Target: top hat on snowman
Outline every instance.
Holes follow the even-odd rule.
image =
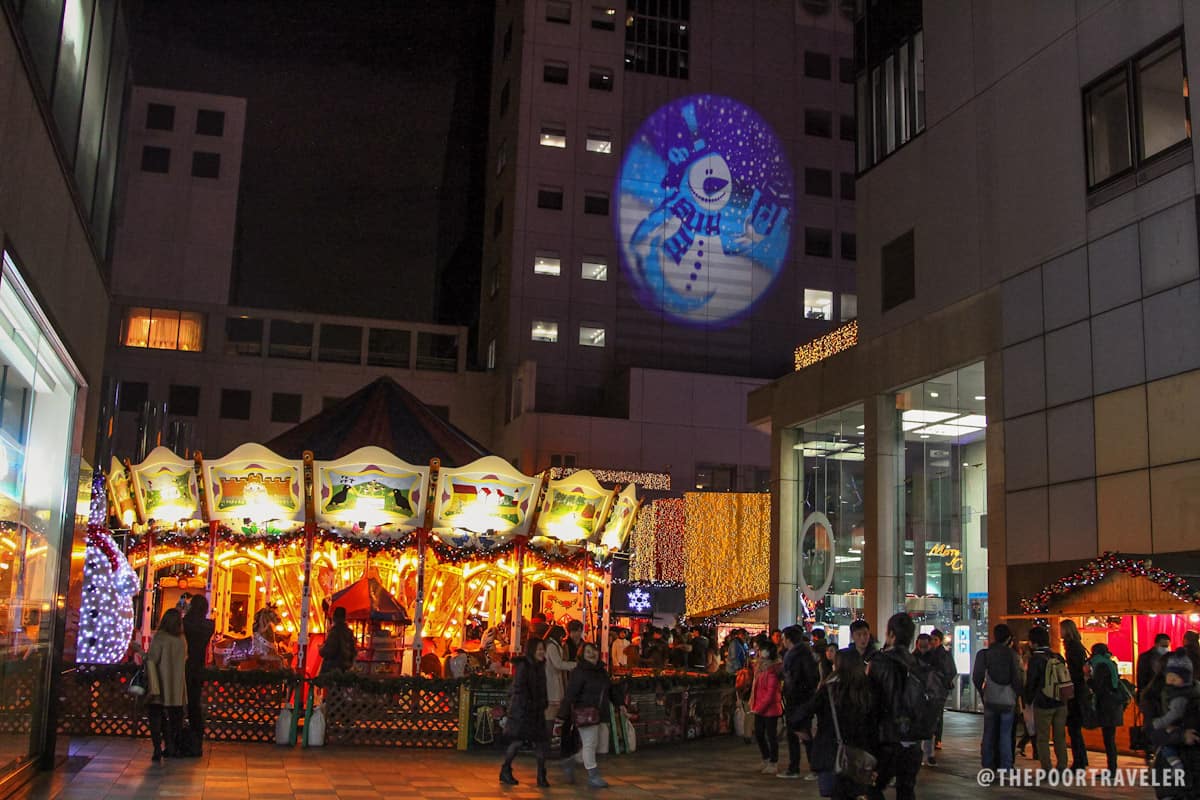
[[[681,111],[681,115],[691,135],[692,143],[690,148],[672,148],[669,153],[670,165],[662,183],[664,188],[691,195],[698,207],[708,212],[717,212],[728,203],[732,187],[732,177],[728,164],[722,154],[713,148],[699,133],[695,105],[689,102]]]

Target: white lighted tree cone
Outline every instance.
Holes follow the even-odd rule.
[[[800,571],[801,589],[805,597],[814,604],[818,603],[827,593],[833,581],[835,565],[835,554],[833,528],[826,515],[820,512],[813,512],[805,519],[799,536],[800,548]]]
[[[118,663],[124,658],[131,639],[134,623],[133,596],[141,589],[138,577],[109,534],[94,528],[87,536],[77,649],[78,663],[101,664]]]

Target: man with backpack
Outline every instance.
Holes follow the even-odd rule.
[[[897,800],[914,800],[916,779],[922,763],[921,741],[934,736],[939,715],[944,706],[948,692],[942,674],[914,657],[911,652],[916,628],[908,613],[894,614],[887,622],[885,646],[868,664],[868,675],[880,700],[878,771],[874,794],[879,797],[892,779],[896,781]]]
[[[1051,768],[1050,746],[1052,737],[1058,770],[1068,770],[1066,730],[1067,702],[1074,695],[1074,686],[1065,660],[1057,653],[1051,651],[1049,633],[1045,627],[1032,628],[1029,634],[1029,641],[1033,649],[1029,660],[1028,675],[1023,694],[1026,705],[1033,705],[1036,724],[1037,750],[1041,767],[1048,772]]]
[[[982,767],[1009,770],[1014,767],[1013,738],[1017,699],[1025,689],[1024,675],[1019,655],[1013,647],[1013,637],[1008,625],[999,624],[994,627],[992,645],[978,653],[972,671],[972,682],[984,705],[984,718],[982,748]]]

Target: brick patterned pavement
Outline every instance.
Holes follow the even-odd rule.
[[[777,779],[760,773],[757,749],[731,736],[649,748],[630,755],[601,757],[600,769],[613,788],[600,791],[562,784],[560,771],[551,766],[551,789],[539,790],[534,784],[533,759],[523,755],[514,768],[521,785],[507,789],[497,782],[499,754],[491,751],[468,752],[378,748],[287,749],[264,744],[213,743],[202,758],[152,764],[148,740],[91,737],[72,741],[68,763],[53,773],[44,773],[13,796],[21,800],[141,800],[146,797],[208,800],[280,800],[428,798],[432,800],[473,800],[477,798],[610,797],[614,800],[726,798],[740,800],[781,798],[819,800],[815,781]],[[1032,790],[977,786],[980,716],[947,712],[945,748],[938,753],[939,766],[922,768],[917,790],[920,800],[1030,799],[1038,795],[1119,800],[1154,797],[1151,789]],[[1122,758],[1122,767],[1140,767],[1140,760]],[[1036,767],[1034,760],[1018,758],[1018,767]],[[1093,763],[1103,763],[1103,754],[1092,754]]]

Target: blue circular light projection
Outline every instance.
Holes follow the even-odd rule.
[[[731,98],[715,95],[695,95],[678,99],[658,109],[644,121],[628,148],[617,180],[615,225],[623,266],[639,302],[646,308],[680,324],[717,327],[733,324],[770,290],[784,267],[793,225],[793,176],[783,149],[773,130],[754,110]]]

